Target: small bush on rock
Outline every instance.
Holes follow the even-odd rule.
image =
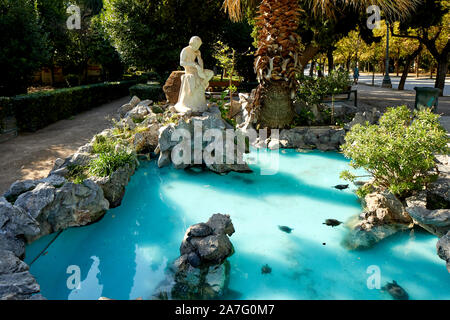
[[[105,136],[99,135],[97,135],[94,140],[92,152],[95,154],[107,153],[111,153],[115,151],[115,146],[117,142],[112,139]]]
[[[117,170],[127,164],[132,165],[136,162],[136,157],[134,154],[124,151],[105,153],[100,153],[97,158],[92,160],[89,166],[89,174],[99,177],[105,177],[110,175]]]
[[[350,164],[354,169],[363,168],[369,172],[374,178],[374,187],[388,189],[394,194],[400,197],[404,197],[414,190],[420,190],[436,177],[436,173],[431,170],[435,167],[434,154],[448,154],[448,140],[445,129],[442,128],[439,122],[439,115],[433,114],[429,109],[411,113],[407,106],[402,106],[395,108],[390,108],[381,118],[378,125],[356,125],[346,134],[346,142],[342,147],[345,156],[352,159]],[[356,176],[345,170],[341,176],[352,181]]]

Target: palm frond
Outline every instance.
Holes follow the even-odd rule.
[[[326,16],[330,18],[336,18],[336,13],[340,11],[342,7],[348,6],[349,7],[354,7],[355,9],[364,10],[371,5],[375,5],[379,6],[386,16],[391,19],[401,19],[407,16],[416,9],[417,5],[423,2],[423,0],[303,0],[308,4],[314,14],[318,16]]]
[[[363,10],[371,5],[378,5],[387,17],[394,19],[401,19],[407,16],[416,9],[417,5],[423,2],[423,0],[292,0],[295,1],[303,1],[309,6],[314,14],[318,16],[326,16],[330,18],[336,18],[336,12],[338,12],[345,6],[351,6],[357,9]],[[245,8],[254,7],[262,1],[260,0],[224,0],[223,8],[228,14],[232,21],[239,21],[243,19]]]
[[[262,0],[224,0],[223,7],[223,8],[228,14],[231,20],[235,22],[240,21],[243,19],[245,10],[248,8],[252,8],[259,4]]]

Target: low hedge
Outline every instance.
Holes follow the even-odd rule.
[[[24,95],[20,95],[6,99],[4,98],[0,99],[0,109],[12,110],[16,118],[17,124],[20,131],[35,131],[55,122],[62,119],[65,119],[76,114],[90,109],[113,100],[126,96],[130,87],[137,83],[136,79],[127,81],[102,83],[95,84],[35,93]]]
[[[148,84],[138,84],[134,86],[132,86],[129,90],[130,96],[136,96],[140,98],[142,100],[151,100],[155,102],[158,102],[162,100],[165,100],[165,96],[161,86],[159,84],[155,83],[152,83]]]

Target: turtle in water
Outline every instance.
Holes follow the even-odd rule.
[[[267,264],[265,265],[261,268],[261,273],[264,274],[270,274],[272,272],[272,268]]]
[[[389,283],[389,282],[381,289],[386,291],[396,300],[407,300],[409,299],[409,295],[408,294],[403,288],[399,286],[395,280],[394,279],[392,283]]]
[[[291,233],[293,229],[286,226],[278,226],[278,228],[282,231],[286,233]]]
[[[329,226],[334,227],[338,226],[343,223],[335,219],[326,219],[326,221],[322,224]]]
[[[349,188],[349,187],[348,183],[347,185],[338,185],[334,186],[334,188],[340,190],[344,190]]]

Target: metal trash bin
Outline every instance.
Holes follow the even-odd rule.
[[[437,111],[438,105],[438,98],[440,93],[440,89],[436,88],[426,87],[415,87],[414,90],[416,91],[415,108],[416,110],[420,110],[424,108],[431,108],[434,113],[438,112]]]

